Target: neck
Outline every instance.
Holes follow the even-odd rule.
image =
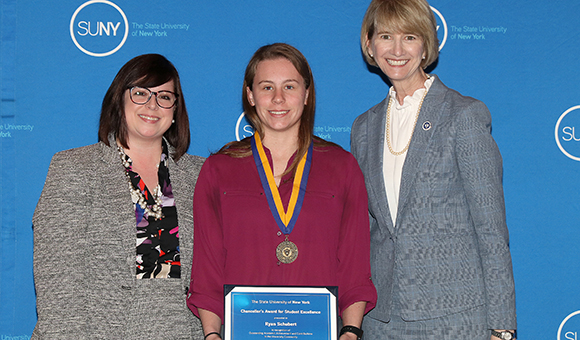
[[[290,136],[282,134],[271,134],[263,137],[262,140],[263,145],[269,149],[271,154],[273,165],[273,172],[278,185],[283,173],[286,169],[289,160],[298,148],[298,136],[294,135]]]
[[[134,165],[136,165],[141,168],[144,167],[157,166],[160,160],[162,149],[162,144],[161,140],[154,141],[148,142],[150,141],[134,141],[128,140],[127,142],[129,149],[123,151],[132,159]]]
[[[425,72],[421,69],[419,73],[416,78],[412,80],[402,81],[400,82],[396,81],[392,81],[394,88],[396,92],[396,98],[398,102],[402,105],[406,96],[412,96],[416,90],[421,88],[425,88],[424,82],[429,78]]]
[[[262,137],[262,144],[269,149],[272,154],[288,154],[292,155],[298,148],[298,136],[295,135],[291,136],[275,134],[269,134]]]

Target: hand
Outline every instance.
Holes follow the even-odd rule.
[[[353,333],[349,332],[345,332],[342,336],[340,336],[339,340],[357,340],[357,336]]]

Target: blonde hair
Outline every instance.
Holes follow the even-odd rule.
[[[378,66],[374,59],[369,55],[367,43],[371,40],[376,32],[381,29],[385,29],[394,32],[414,34],[422,38],[425,57],[421,62],[420,66],[424,69],[430,65],[438,58],[439,50],[438,51],[437,25],[434,14],[426,0],[372,0],[367,10],[362,23],[361,32],[361,47],[367,63],[378,68]]]

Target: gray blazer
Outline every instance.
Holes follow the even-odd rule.
[[[190,281],[193,239],[192,199],[197,178],[204,158],[185,154],[176,164],[171,157],[168,166],[178,214],[181,261],[181,279],[136,279],[136,225],[135,213],[123,167],[116,149],[97,142],[92,145],[60,152],[53,157],[44,187],[33,218],[34,232],[34,275],[37,297],[38,320],[31,339],[203,339],[200,322],[186,307],[186,294]]]
[[[502,185],[502,160],[497,146],[491,135],[491,116],[483,103],[448,88],[436,77],[424,100],[407,154],[402,173],[397,219],[394,226],[391,218],[385,188],[382,165],[388,98],[358,117],[352,127],[351,148],[364,173],[369,199],[372,277],[378,293],[377,307],[368,315],[383,321],[390,320],[392,299],[396,299],[400,305],[402,317],[406,320],[425,320],[460,312],[478,306],[485,306],[487,313],[487,324],[490,329],[516,329],[514,284]]]

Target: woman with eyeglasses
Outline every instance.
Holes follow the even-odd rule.
[[[97,144],[59,152],[53,157],[44,187],[33,218],[34,232],[34,273],[37,296],[38,319],[32,339],[203,339],[199,320],[187,309],[186,296],[190,280],[193,234],[192,204],[194,187],[203,161],[201,157],[186,154],[190,141],[189,122],[178,73],[172,63],[159,54],[146,54],[132,59],[120,69],[103,99]]]

